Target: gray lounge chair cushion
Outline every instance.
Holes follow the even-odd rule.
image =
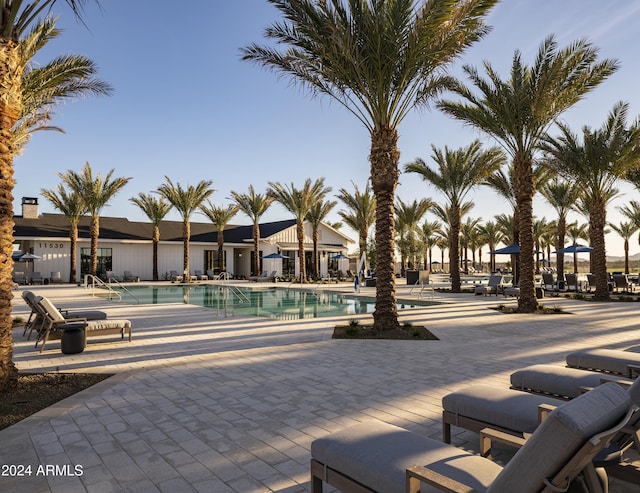
[[[566,362],[568,366],[578,368],[592,369],[602,371],[615,373],[626,376],[628,375],[628,365],[640,365],[640,353],[629,352],[620,350],[606,349],[591,349],[587,350],[583,350],[570,353],[566,356]]]
[[[568,398],[575,398],[581,394],[581,387],[595,387],[600,385],[602,378],[606,378],[601,374],[573,368],[569,368],[551,365],[545,365],[541,364],[527,367],[513,373],[510,378],[513,388],[541,393],[545,393]],[[617,377],[611,376],[611,380],[618,380],[628,382],[632,380],[622,377]]]
[[[537,395],[526,393],[516,390],[484,385],[476,385],[444,396],[442,400],[443,409],[457,416],[462,416],[474,419],[496,426],[518,432],[532,432],[538,425],[538,405],[547,404],[557,406],[567,401],[547,396]]]
[[[104,312],[96,310],[82,311],[71,311],[63,310],[65,318],[83,318],[87,320],[103,320],[107,318],[107,314]]]
[[[314,440],[311,445],[311,456],[321,463],[365,485],[375,491],[387,493],[405,493],[406,469],[413,465],[429,465],[429,468],[456,479],[478,491],[485,491],[501,470],[500,466],[489,460],[466,452],[450,445],[422,436],[392,425],[376,421],[368,421],[347,428],[325,437]],[[421,492],[435,490],[422,488]]]
[[[517,452],[494,482],[488,492],[508,492],[533,493],[541,490],[540,478],[552,478],[559,470],[577,451],[584,443],[594,435],[612,427],[622,419],[630,408],[631,401],[626,390],[615,383],[606,383],[556,408],[543,422],[522,448]]]

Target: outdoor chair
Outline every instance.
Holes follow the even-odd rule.
[[[61,274],[62,273],[58,271],[56,272],[51,271],[53,272],[50,272],[50,283],[61,283],[63,282]]]
[[[629,378],[636,378],[640,373],[640,353],[613,349],[601,349],[597,348],[577,351],[568,354],[565,359],[568,367],[590,370],[619,375]]]
[[[637,408],[636,394],[630,394],[616,384],[608,383],[554,409],[527,439],[500,434],[490,430],[484,430],[484,442],[490,451],[490,442],[498,439],[521,447],[504,467],[488,459],[386,423],[368,422],[358,424],[313,441],[311,445],[311,493],[320,493],[324,481],[345,492],[418,493],[423,483],[447,492],[513,492],[524,493],[565,491],[571,481],[580,475],[591,492],[602,492],[606,486],[606,472],[595,469],[592,460],[627,423]]]
[[[197,280],[205,280],[205,281],[209,279],[209,277],[207,274],[203,274],[201,270],[195,270],[195,275],[197,278]]]
[[[123,281],[126,282],[136,281],[139,280],[138,276],[133,275],[131,271],[125,270],[123,274]]]
[[[542,272],[543,288],[549,290],[557,290],[558,286],[557,281],[555,280],[552,272]]]
[[[175,270],[171,270],[169,276],[171,282],[183,282],[183,275],[177,274],[179,273]]]
[[[110,319],[92,320],[90,321],[85,317],[74,316],[80,314],[79,312],[68,314],[71,316],[65,317],[47,298],[43,298],[37,303],[42,309],[42,314],[45,320],[42,329],[38,334],[36,346],[41,342],[40,352],[42,353],[48,340],[57,339],[61,339],[63,330],[81,328],[86,337],[107,335],[110,334],[120,334],[123,340],[126,331],[130,343],[132,339],[131,324],[130,320],[118,320]]]
[[[579,287],[579,283],[577,278],[577,274],[573,273],[567,273],[566,275],[565,273],[566,290],[568,291],[572,290],[576,292],[580,290]]]
[[[41,273],[42,272],[36,271],[34,272],[33,272],[30,278],[30,282],[32,285],[37,284],[43,284],[44,280]]]
[[[510,296],[512,296],[518,298],[520,297],[520,281],[518,281],[518,283],[514,286],[505,287],[503,290],[503,294],[505,297]]]
[[[475,295],[481,295],[494,294],[497,296],[502,289],[503,276],[500,274],[491,274],[489,279],[487,285],[480,285],[475,287],[474,291]]]
[[[14,283],[25,285],[27,284],[27,281],[25,273],[21,271],[14,271],[12,278]]]
[[[595,289],[596,289],[596,278],[595,274],[587,274],[587,281],[588,291],[591,292],[592,288]]]
[[[625,274],[613,274],[613,288],[617,293],[621,289],[627,292],[633,292],[633,284],[629,280],[628,276]]]

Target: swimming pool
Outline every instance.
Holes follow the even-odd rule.
[[[127,286],[126,289],[112,288],[121,294],[123,302],[134,304],[149,304],[182,303],[223,310],[226,302],[226,309],[240,314],[267,317],[275,319],[288,320],[373,313],[375,309],[375,299],[362,297],[329,291],[315,291],[281,288],[245,288],[206,284],[198,285],[183,285],[177,284],[168,286]],[[397,306],[399,310],[440,304],[436,302],[416,301],[399,301]]]

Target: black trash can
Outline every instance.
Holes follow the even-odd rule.
[[[86,339],[85,326],[82,324],[70,324],[61,330],[63,330],[61,337],[61,351],[65,354],[75,354],[83,352],[86,346]]]

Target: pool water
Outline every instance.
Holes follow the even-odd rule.
[[[113,288],[120,292],[123,302],[134,304],[151,304],[180,303],[191,304],[221,310],[225,308],[238,314],[258,316],[284,320],[339,316],[372,313],[375,309],[375,299],[362,297],[329,291],[315,291],[280,288],[242,288],[208,284],[198,285],[183,285],[177,284],[169,286],[128,286],[124,289]],[[398,301],[398,310],[440,304],[435,302],[417,301]]]

